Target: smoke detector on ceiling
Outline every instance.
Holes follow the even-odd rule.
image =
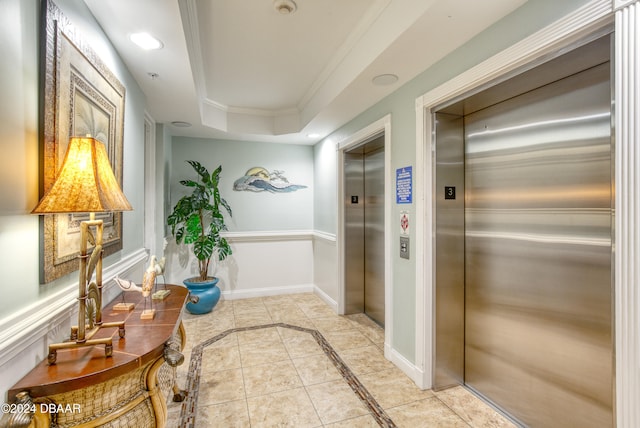
[[[286,15],[294,13],[297,9],[296,3],[292,0],[274,0],[273,4],[276,11],[282,15]]]

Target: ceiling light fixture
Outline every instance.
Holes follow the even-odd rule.
[[[191,127],[192,125],[191,123],[184,121],[175,121],[171,122],[171,124],[176,127],[180,127],[184,128]]]
[[[134,33],[129,36],[129,39],[134,43],[140,47],[145,50],[152,50],[159,49],[163,47],[163,43],[159,40],[149,34],[145,32],[141,32],[137,33]]]
[[[396,83],[399,79],[397,75],[393,74],[382,74],[376,76],[372,79],[372,83],[377,86],[387,86]]]
[[[292,0],[274,0],[273,4],[275,9],[278,13],[282,15],[286,15],[294,13],[297,9],[296,3]]]

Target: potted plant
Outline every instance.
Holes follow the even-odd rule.
[[[177,243],[192,244],[193,253],[198,260],[199,276],[183,281],[191,293],[199,297],[198,303],[187,303],[187,311],[196,314],[202,314],[210,312],[217,303],[220,297],[220,290],[217,285],[219,279],[208,274],[211,259],[215,254],[220,262],[233,252],[226,239],[220,235],[220,231],[227,230],[222,209],[226,210],[228,214],[232,215],[231,208],[225,199],[221,197],[218,187],[222,166],[218,166],[210,175],[206,168],[196,161],[188,161],[199,177],[199,181],[189,180],[183,180],[179,183],[191,189],[191,194],[183,196],[176,204],[172,212],[166,220]]]

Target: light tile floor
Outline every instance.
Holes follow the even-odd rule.
[[[367,405],[354,392],[347,380],[355,376],[359,384],[396,427],[514,427],[511,423],[464,388],[458,387],[439,392],[421,390],[404,374],[383,356],[384,331],[364,315],[337,316],[317,295],[308,293],[228,301],[220,301],[212,313],[198,317],[185,313],[183,320],[187,334],[184,363],[178,370],[178,380],[181,387],[186,385],[192,348],[228,330],[279,323],[319,331],[349,370],[346,379],[310,332],[282,326],[273,326],[233,332],[193,353],[201,354],[200,379],[197,398],[196,427],[376,427],[380,425]],[[170,402],[168,427],[179,427],[183,405]]]

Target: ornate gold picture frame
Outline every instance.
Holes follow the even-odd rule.
[[[105,144],[116,179],[122,187],[123,134],[125,90],[122,84],[87,44],[76,29],[51,0],[43,2],[41,34],[41,101],[42,105],[41,128],[41,198],[52,185],[63,160],[69,140],[72,136],[84,136],[89,134]],[[40,282],[47,283],[78,269],[77,255],[79,250],[78,245],[79,224],[84,215],[72,214],[41,215],[41,263]],[[118,213],[96,214],[105,221],[104,238],[105,256],[122,249],[122,214]]]

